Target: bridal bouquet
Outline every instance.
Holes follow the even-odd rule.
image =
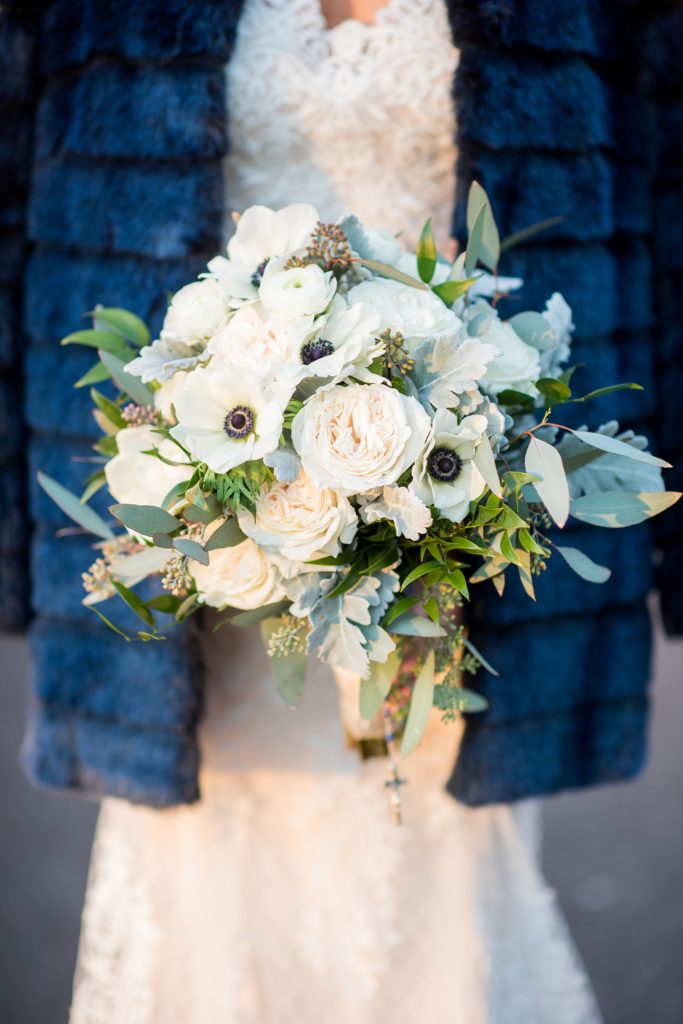
[[[492,670],[468,638],[458,611],[473,587],[489,581],[502,597],[510,570],[533,600],[535,578],[556,554],[590,583],[604,582],[611,572],[558,538],[569,516],[600,528],[628,527],[660,512],[680,497],[663,489],[660,460],[648,452],[645,439],[611,421],[594,430],[563,425],[560,409],[637,383],[612,383],[587,394],[575,393],[570,354],[573,315],[560,293],[552,294],[544,309],[501,318],[498,301],[523,282],[497,277],[500,252],[517,239],[501,243],[486,193],[475,183],[468,199],[468,247],[452,263],[439,256],[428,221],[414,254],[388,233],[366,229],[353,215],[335,224],[322,223],[313,207],[299,203],[277,211],[254,206],[239,217],[225,256],[213,258],[206,273],[174,294],[157,341],[138,317],[122,309],[96,308],[93,328],[71,334],[61,342],[97,348],[99,360],[76,387],[108,382],[110,397],[93,387],[94,418],[104,434],[95,448],[99,464],[80,498],[41,473],[40,484],[66,513],[98,538],[98,557],[83,577],[87,605],[119,633],[98,605],[117,594],[143,622],[139,640],[162,639],[158,617],[181,622],[204,605],[227,611],[224,621],[237,626],[259,621],[278,687],[286,701],[295,705],[302,691],[307,653],[360,677],[360,719],[391,715],[390,741],[401,733],[403,755],[417,746],[433,705],[447,718],[486,707],[483,697],[463,686],[463,671]],[[103,485],[115,501],[107,522],[87,502]],[[149,577],[156,578],[161,592],[134,589]]]

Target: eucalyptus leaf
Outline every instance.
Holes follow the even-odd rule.
[[[68,517],[89,532],[106,540],[114,540],[114,534],[98,514],[87,505],[82,503],[78,497],[62,485],[39,470],[37,474],[38,483],[48,495]]]
[[[478,217],[484,211],[481,241],[478,256],[479,260],[491,271],[495,271],[499,261],[501,248],[499,232],[492,213],[491,203],[486,192],[478,182],[474,181],[470,187],[467,206],[467,223],[468,231],[471,235]]]
[[[296,707],[300,700],[304,689],[307,664],[307,656],[303,654],[291,654],[283,657],[274,657],[269,659],[273,675],[278,691],[285,702],[290,707]],[[281,619],[269,617],[260,623],[261,634],[263,641],[266,646],[274,632],[281,627]]]
[[[174,540],[174,547],[182,554],[201,563],[203,565],[209,565],[209,556],[200,543],[192,539],[180,537]]]
[[[465,263],[465,271],[466,277],[470,277],[476,266],[482,252],[483,236],[487,211],[489,208],[487,203],[480,208],[469,232]]]
[[[603,451],[622,456],[637,461],[664,468],[670,468],[670,464],[664,460],[658,458],[649,453],[610,436],[605,434],[580,429],[571,432],[578,438],[586,444]]]
[[[406,757],[417,747],[421,740],[426,726],[433,703],[435,675],[435,655],[432,650],[428,655],[419,672],[414,686],[401,746],[401,756]]]
[[[399,270],[394,266],[371,259],[362,258],[358,262],[363,266],[380,276],[388,278],[421,290],[429,290],[429,286],[423,282]]]
[[[120,555],[111,560],[111,572],[115,577],[130,580],[135,579],[140,580],[151,574],[160,572],[164,567],[168,557],[165,552],[155,547],[146,547],[141,551],[128,555]]]
[[[525,343],[541,351],[552,348],[555,344],[555,336],[549,323],[540,313],[532,311],[518,313],[509,319],[508,323]]]
[[[516,232],[512,233],[501,242],[500,249],[501,253],[505,252],[517,245],[521,244],[533,238],[539,234],[563,222],[567,218],[564,216],[555,216],[550,218],[544,219]]]
[[[593,525],[610,528],[621,528],[638,524],[664,511],[678,501],[681,496],[681,492],[641,492],[637,494],[625,492],[604,491],[575,498],[571,504],[571,513],[575,518]]]
[[[445,630],[430,619],[410,612],[405,612],[393,620],[388,628],[390,632],[399,635],[403,635],[421,637],[440,637],[446,635]]]
[[[555,544],[555,548],[574,572],[586,581],[594,583],[604,583],[611,577],[611,570],[596,563],[580,550],[573,547],[563,547]]]
[[[491,665],[469,638],[464,638],[464,647],[475,657],[484,669],[495,677],[499,677],[500,673]]]
[[[124,368],[125,362],[110,352],[99,349],[100,360],[109,371],[114,382],[120,390],[127,394],[135,403],[142,406],[153,405],[153,393],[139,379],[127,373]]]
[[[534,487],[553,520],[558,526],[563,527],[568,517],[570,500],[568,484],[561,456],[556,448],[532,435],[525,456],[525,467],[527,472],[540,478],[534,482]]]
[[[237,520],[234,516],[226,519],[215,531],[207,541],[204,546],[206,551],[210,551],[235,546],[241,543],[246,539],[245,535],[240,528]]]
[[[113,504],[109,510],[127,528],[138,534],[151,537],[156,532],[167,534],[172,533],[182,525],[177,519],[164,509],[156,506],[131,504]]]

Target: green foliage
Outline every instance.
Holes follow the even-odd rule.
[[[417,248],[417,264],[419,276],[423,282],[428,283],[432,280],[437,264],[437,251],[432,229],[432,218],[430,217],[422,228]]]
[[[39,471],[37,475],[38,483],[49,496],[65,513],[70,518],[85,530],[106,540],[114,540],[114,534],[98,514],[65,487],[45,474]]]
[[[469,236],[468,253],[476,246],[476,251],[473,256],[469,256],[470,268],[467,272],[474,267],[477,259],[491,271],[495,271],[499,261],[501,249],[499,233],[492,211],[490,201],[485,191],[475,180],[470,187],[467,208],[467,224]],[[480,222],[480,236],[475,240],[475,228]]]
[[[401,747],[401,753],[405,758],[416,748],[422,738],[433,703],[435,674],[435,653],[430,651],[418,674],[413,690],[408,717],[404,731]]]
[[[156,506],[127,504],[113,504],[109,510],[123,525],[137,534],[150,537],[156,533],[171,534],[181,527],[180,521],[164,509]]]

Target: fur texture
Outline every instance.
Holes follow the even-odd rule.
[[[601,0],[451,0],[448,7],[461,60],[456,82],[460,161],[456,229],[462,233],[464,197],[473,176],[490,191],[505,234],[560,212],[563,224],[505,257],[504,272],[524,275],[528,307],[539,306],[559,284],[576,310],[575,356],[592,364],[581,380],[586,389],[611,380],[636,379],[652,388],[645,396],[613,394],[588,411],[592,426],[615,415],[659,430],[658,450],[683,467],[683,422],[678,414],[682,381],[683,251],[680,235],[682,206],[681,17],[673,1],[620,5]],[[218,248],[222,210],[221,159],[227,147],[223,76],[242,5],[232,0],[171,0],[161,7],[146,0],[53,0],[43,17],[40,74],[45,79],[36,112],[29,224],[33,249],[25,278],[26,416],[32,430],[30,479],[37,465],[76,488],[83,466],[68,459],[87,452],[91,427],[85,401],[62,402],[71,381],[91,363],[81,351],[55,349],[55,339],[75,328],[82,313],[97,301],[127,305],[159,325],[166,291],[191,278]],[[631,777],[643,763],[651,632],[644,601],[650,586],[651,532],[647,527],[616,533],[572,527],[565,538],[615,570],[608,585],[591,588],[558,563],[538,582],[539,602],[533,605],[511,581],[504,603],[487,587],[476,588],[472,614],[472,638],[502,673],[499,679],[483,675],[474,684],[492,699],[489,713],[470,717],[449,790],[472,806]],[[79,570],[89,561],[84,539],[56,540],[53,532],[67,521],[32,484],[33,704],[23,757],[32,777],[43,784],[119,796],[161,807],[198,798],[196,725],[201,709],[201,674],[188,632],[165,644],[126,645],[103,630],[80,602]],[[659,576],[666,622],[683,627],[681,520],[669,513],[658,529],[666,554]],[[16,271],[0,293],[0,303],[14,303],[24,257],[21,200],[15,228],[0,239]],[[23,495],[12,462],[21,452],[21,440],[10,433],[9,456],[0,455],[0,473],[18,511]],[[19,423],[11,379],[0,418]],[[0,342],[13,350],[15,330]]]

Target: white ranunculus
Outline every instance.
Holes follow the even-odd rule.
[[[264,385],[249,370],[218,364],[215,368],[212,364],[189,374],[182,391],[176,400],[175,406],[178,423],[170,432],[196,459],[204,462],[216,472],[226,472],[250,460],[259,458],[277,448],[282,430],[284,404],[279,394]]]
[[[315,320],[315,329],[293,353],[293,363],[283,370],[298,382],[312,376],[329,379],[338,382],[349,376],[368,381],[379,381],[381,377],[370,372],[368,368],[371,362],[384,351],[384,344],[377,338],[381,320],[376,310],[358,303],[350,307],[341,296],[335,296],[328,314]]]
[[[377,278],[357,284],[348,292],[349,303],[362,302],[379,311],[382,326],[400,332],[406,338],[415,339],[457,334],[462,326],[460,319],[430,290],[417,288],[392,280]]]
[[[432,516],[429,509],[420,498],[407,487],[389,486],[383,488],[380,495],[362,504],[360,510],[360,515],[363,521],[368,524],[383,520],[390,520],[394,525],[398,536],[404,536],[416,542],[428,529],[432,522]]]
[[[194,560],[189,564],[202,602],[212,607],[219,608],[227,606],[243,610],[250,610],[284,599],[285,595],[279,572],[273,563],[253,540],[248,539],[232,547],[216,549],[209,552],[209,564],[205,566]],[[217,520],[219,527],[223,520]]]
[[[336,293],[336,281],[331,271],[325,271],[316,264],[287,268],[287,256],[270,260],[265,270],[259,289],[259,299],[270,312],[290,317],[297,317],[320,314],[326,310]]]
[[[540,364],[539,351],[523,341],[510,324],[495,317],[491,322],[485,335],[479,339],[495,347],[500,353],[488,365],[485,378],[480,382],[480,386],[494,395],[506,389],[516,390],[534,396],[538,393],[533,382],[538,379],[540,372]]]
[[[217,361],[248,369],[266,383],[279,379],[285,372],[292,376],[299,363],[299,353],[307,338],[312,334],[314,317],[304,316],[295,319],[271,313],[258,301],[240,308],[231,319],[214,337],[207,348]]]
[[[189,345],[204,346],[226,320],[229,313],[229,308],[223,291],[214,279],[207,278],[187,285],[174,294],[164,320],[160,336],[162,340],[179,341]]]
[[[245,211],[239,219],[234,233],[227,246],[227,258],[219,255],[208,264],[209,271],[219,282],[234,306],[256,298],[260,282],[269,260],[292,253],[305,247],[319,219],[318,211],[310,204],[296,203],[275,211],[263,206],[252,206]]]
[[[153,392],[154,408],[159,411],[166,422],[174,425],[177,421],[174,410],[175,401],[183,389],[188,376],[188,371],[178,371],[161,385],[158,389]]]
[[[421,449],[430,428],[430,420],[420,403],[383,384],[355,384],[348,386],[336,385],[316,392],[295,417],[292,429],[292,439],[307,474],[319,488],[329,487],[344,495],[362,493],[396,482],[403,472],[410,467]]]
[[[470,503],[481,495],[486,488],[486,482],[476,463],[477,447],[486,433],[487,421],[485,416],[475,415],[467,416],[459,423],[456,415],[446,410],[439,410],[436,414],[429,437],[414,466],[412,487],[417,496],[425,503],[438,509],[441,516],[453,522],[460,522],[466,517]]]
[[[243,532],[257,542],[280,567],[286,576],[315,567],[292,564],[308,562],[315,559],[338,554],[343,544],[349,543],[355,535],[357,527],[357,516],[348,499],[328,488],[317,488],[302,471],[293,483],[276,482],[262,492],[258,500],[253,514],[244,509],[239,512],[239,522]]]
[[[193,470],[189,465],[171,466],[155,456],[143,453],[156,448],[164,458],[177,462],[187,462],[180,448],[170,440],[157,434],[151,426],[145,425],[136,427],[126,427],[116,434],[118,453],[105,464],[105,475],[110,493],[120,503],[160,506],[168,493],[177,484],[190,479]]]

